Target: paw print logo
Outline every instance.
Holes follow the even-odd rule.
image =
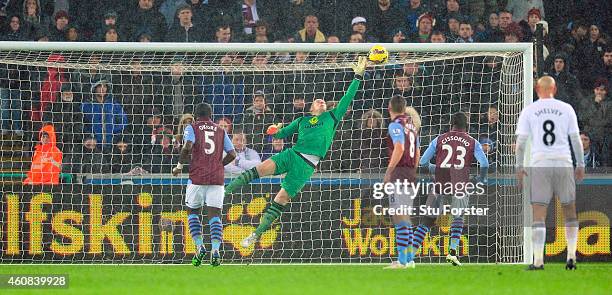
[[[243,256],[250,256],[254,251],[257,244],[261,249],[272,248],[278,236],[279,226],[278,224],[273,225],[269,230],[262,234],[258,243],[248,248],[244,248],[239,244],[242,240],[255,231],[257,225],[266,206],[269,195],[263,197],[258,197],[254,198],[245,206],[241,204],[234,205],[230,207],[226,214],[228,222],[224,229],[224,242],[229,244]]]

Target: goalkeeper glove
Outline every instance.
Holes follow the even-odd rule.
[[[359,56],[358,59],[357,63],[352,65],[352,68],[355,74],[359,76],[363,76],[365,72],[367,64],[367,60],[365,56]]]
[[[273,135],[277,133],[282,126],[283,124],[281,123],[277,123],[279,124],[273,124],[268,127],[266,133],[268,135]]]

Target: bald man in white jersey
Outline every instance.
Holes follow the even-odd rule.
[[[544,270],[543,260],[546,232],[545,221],[548,204],[553,197],[558,197],[562,205],[565,219],[566,237],[568,245],[566,269],[571,270],[576,268],[576,251],[578,227],[575,204],[575,181],[581,181],[584,177],[584,170],[583,147],[580,138],[576,114],[570,105],[554,98],[557,90],[554,79],[546,75],[537,81],[536,90],[539,99],[525,108],[520,115],[517,130],[517,144],[516,161],[518,182],[522,186],[523,176],[529,176],[531,181],[530,194],[533,213],[532,235],[533,261],[527,270]],[[530,137],[532,142],[530,162],[527,169],[523,167],[523,163],[526,143]],[[574,172],[570,148],[570,141],[576,160],[576,167]]]

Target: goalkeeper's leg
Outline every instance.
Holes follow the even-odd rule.
[[[290,198],[286,190],[283,187],[277,194],[264,213],[260,221],[260,223],[254,232],[242,241],[241,246],[246,248],[255,243],[263,233],[267,231],[270,227],[273,222],[280,217],[286,206],[289,202]]]
[[[259,165],[255,167],[244,172],[234,179],[226,186],[225,191],[226,196],[242,186],[248,184],[252,181],[261,177],[275,174],[276,168],[276,164],[272,159],[268,159]]]
[[[246,248],[255,243],[264,232],[268,230],[273,222],[280,217],[290,200],[296,196],[310,179],[315,170],[312,164],[306,162],[293,151],[289,149],[271,157],[277,162],[276,170],[276,174],[280,174],[286,171],[287,173],[281,184],[281,189],[269,206],[262,217],[260,223],[255,232],[242,241],[241,245]]]

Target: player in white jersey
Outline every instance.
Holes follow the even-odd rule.
[[[557,196],[561,202],[565,219],[566,235],[568,245],[566,269],[576,269],[576,251],[578,227],[575,204],[575,181],[581,181],[584,177],[584,168],[583,149],[580,137],[576,114],[570,105],[554,98],[557,88],[553,78],[546,76],[537,80],[536,91],[539,99],[525,108],[520,115],[517,130],[517,142],[516,161],[518,182],[522,185],[523,176],[528,176],[531,182],[530,193],[533,213],[532,240],[534,259],[528,270],[542,270],[546,231],[545,222],[547,207],[552,197]],[[526,143],[531,138],[531,158],[527,170],[523,166],[524,156]],[[574,172],[570,148],[570,142],[575,155],[577,167]]]

